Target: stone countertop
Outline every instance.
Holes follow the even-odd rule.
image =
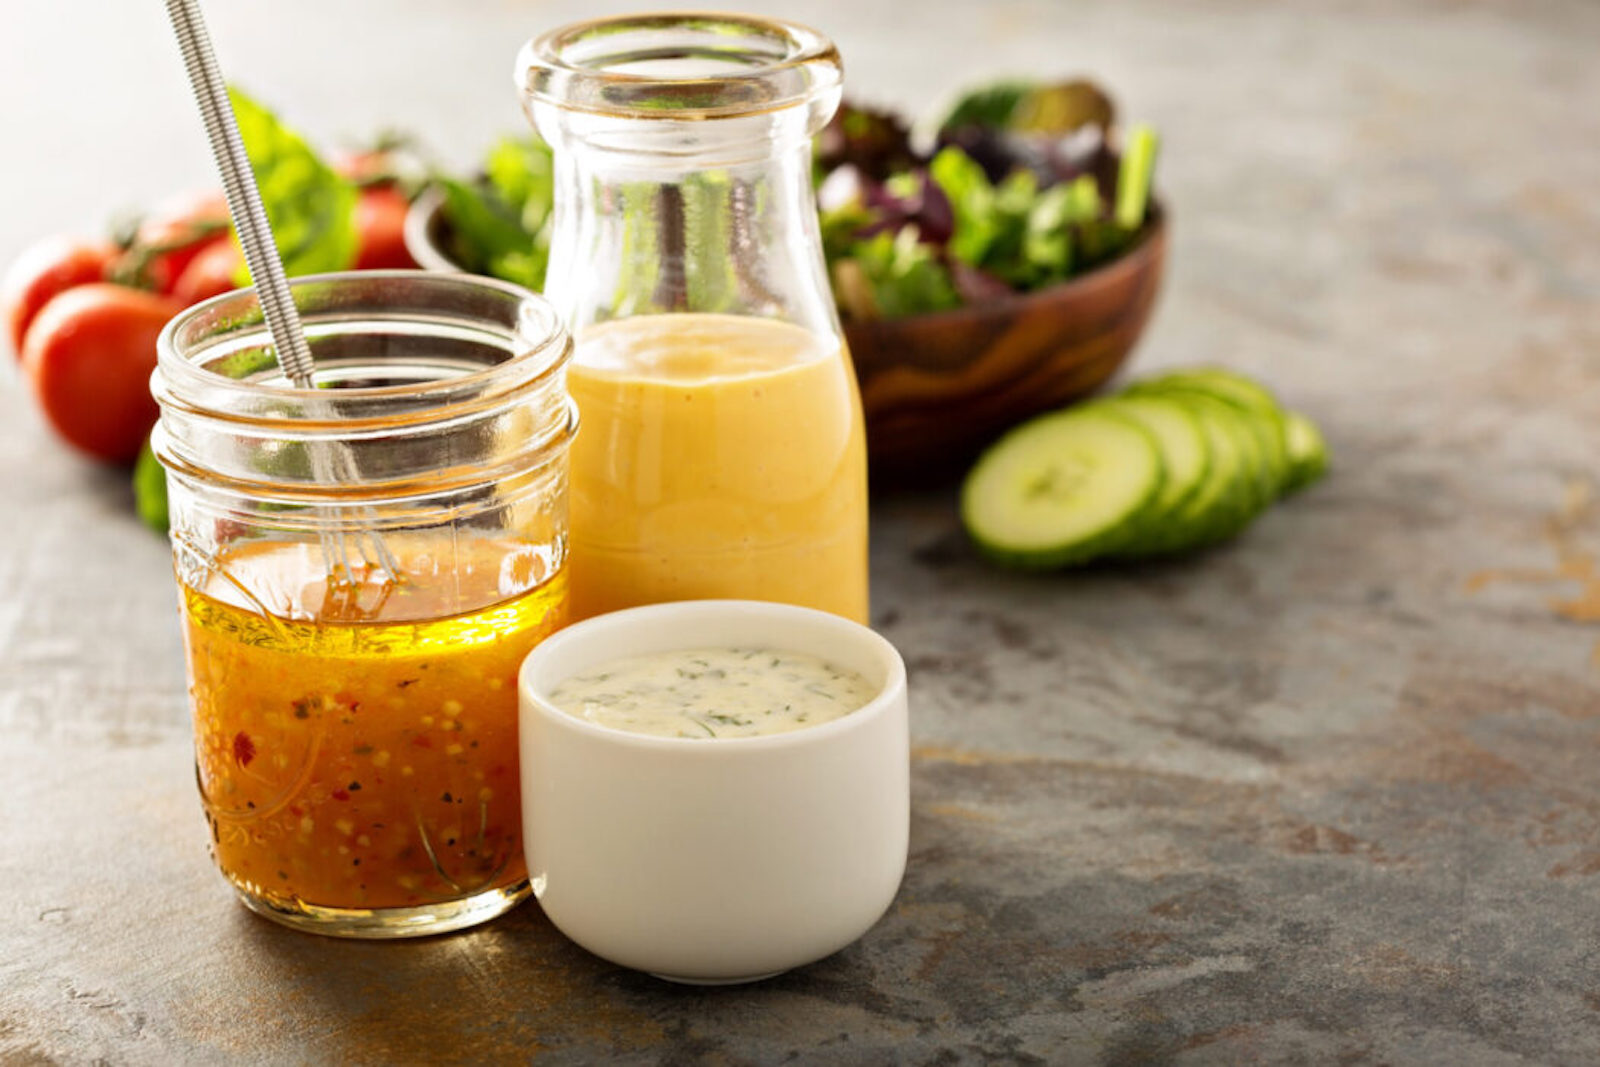
[[[1262,376],[1327,428],[1336,471],[1226,546],[1184,562],[1038,578],[987,568],[964,545],[948,492],[883,499],[874,511],[874,616],[912,669],[914,750],[911,860],[898,902],[863,940],[826,961],[753,987],[696,992],[607,966],[559,937],[532,904],[473,932],[410,944],[350,944],[290,933],[244,912],[210,866],[194,785],[173,592],[164,544],[135,524],[122,476],[86,467],[50,440],[9,370],[0,386],[0,797],[0,1061],[8,1063],[340,1062],[765,1063],[1591,1063],[1600,1058],[1600,261],[1600,6],[1573,2],[1126,2],[869,5],[830,0],[805,12],[839,37],[858,93],[910,105],[955,81],[1004,70],[1092,71],[1166,133],[1161,185],[1176,218],[1173,270],[1137,367],[1218,361]],[[156,6],[65,0],[27,7],[0,76],[12,162],[1,177],[0,261],[44,231],[90,226],[113,208],[206,180],[206,162]],[[273,26],[259,26],[260,5],[211,2],[223,62],[318,137],[399,121],[432,133],[455,159],[519,121],[502,69],[521,39],[584,6],[285,1]]]

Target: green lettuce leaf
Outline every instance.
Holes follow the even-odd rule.
[[[518,212],[523,228],[530,234],[537,234],[548,219],[553,202],[554,177],[552,152],[544,142],[536,138],[516,138],[506,137],[497,142],[491,149],[484,162],[485,174],[490,185],[503,201]]]
[[[1022,242],[1021,252],[1028,269],[1027,285],[1036,287],[1063,280],[1071,275],[1074,263],[1074,245],[1071,227],[1072,196],[1069,185],[1058,184],[1043,191],[1028,210]]]
[[[539,239],[544,236],[542,232],[528,249],[503,252],[490,258],[485,271],[492,276],[515,283],[536,291],[541,290],[546,277],[548,261],[548,241]]]
[[[132,476],[132,483],[136,511],[141,520],[157,532],[164,534],[168,532],[169,524],[167,486],[164,468],[156,458],[147,439],[138,456]]]
[[[230,96],[241,136],[255,174],[262,202],[288,276],[348,269],[354,263],[358,248],[353,214],[358,196],[356,187],[321,160],[303,138],[279,122],[272,113],[236,88],[230,88]],[[248,268],[241,269],[240,283],[248,284]]]
[[[1015,171],[994,188],[989,226],[993,234],[978,266],[1018,287],[1027,288],[1033,284],[1038,273],[1034,264],[1027,258],[1026,249],[1030,213],[1039,195],[1037,178],[1030,170]]]
[[[818,219],[825,258],[830,262],[850,254],[857,233],[874,221],[874,216],[858,198],[831,208],[819,209]]]
[[[542,286],[544,271],[543,257],[537,254],[534,238],[523,226],[518,208],[509,203],[490,185],[446,177],[437,180],[445,198],[445,209],[453,235],[453,256],[465,269],[496,275],[528,286],[535,277]],[[509,277],[500,270],[511,272],[516,277]]]
[[[941,131],[968,126],[1003,128],[1008,125],[1019,104],[1035,87],[1035,82],[1023,80],[1006,80],[992,83],[967,91],[953,103],[939,124]]]
[[[1000,231],[1001,222],[997,215],[995,189],[979,164],[957,147],[948,147],[937,154],[929,165],[930,176],[949,199],[954,217],[954,229],[948,245],[949,255],[975,266],[981,264]]]
[[[853,309],[858,317],[896,318],[957,307],[962,303],[947,270],[930,246],[919,242],[915,227],[907,227],[894,234],[884,232],[855,244],[851,257],[838,264],[853,263],[856,269],[843,272],[847,283],[857,271],[871,294],[859,302],[868,306]]]
[[[450,254],[464,269],[497,277],[537,290],[543,286],[547,269],[554,176],[550,148],[537,139],[506,137],[495,143],[485,158],[483,176],[475,181],[442,176],[435,179],[445,198],[444,212],[451,229]]]

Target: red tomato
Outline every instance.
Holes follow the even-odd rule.
[[[362,186],[389,184],[394,180],[395,160],[391,153],[379,148],[350,153],[344,153],[337,157],[332,165],[335,172],[345,178]]]
[[[63,439],[93,457],[116,463],[132,463],[159,415],[150,391],[149,380],[156,363],[156,340],[164,324],[182,308],[176,300],[114,284],[96,283],[72,288],[55,297],[38,312],[24,343],[23,367],[46,418]]]
[[[198,255],[216,243],[227,239],[230,216],[223,194],[215,189],[178,195],[163,202],[140,223],[133,242],[112,267],[111,277],[125,284],[151,289],[162,294],[171,293],[185,270]]]
[[[172,288],[171,295],[183,305],[187,306],[240,287],[236,276],[243,263],[242,251],[230,238],[208,245],[192,259]]]
[[[21,358],[27,329],[41,308],[56,295],[69,288],[103,280],[106,270],[116,251],[110,244],[61,236],[45,239],[28,248],[10,267],[0,285],[0,308],[3,312],[6,335],[17,358]]]
[[[406,249],[404,239],[404,224],[409,205],[405,196],[394,185],[375,185],[361,190],[354,217],[358,238],[358,251],[354,269],[411,268],[418,266]]]

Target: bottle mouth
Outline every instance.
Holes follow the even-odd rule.
[[[519,52],[515,78],[526,102],[607,115],[670,120],[699,120],[751,115],[796,106],[840,86],[844,70],[837,51],[828,37],[799,23],[734,14],[708,13],[661,13],[596,19],[562,27],[529,41]]]

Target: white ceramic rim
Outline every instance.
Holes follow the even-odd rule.
[[[518,691],[544,717],[600,740],[638,748],[692,752],[698,757],[716,758],[715,753],[824,743],[885,713],[906,691],[906,673],[903,659],[892,643],[869,627],[821,610],[774,602],[724,599],[668,602],[620,610],[596,616],[570,626],[543,640],[525,658],[518,672]],[[663,737],[632,732],[593,723],[560,710],[532,685],[532,673],[554,661],[556,667],[568,647],[574,644],[602,640],[605,633],[620,629],[668,630],[687,616],[721,617],[753,614],[797,621],[806,626],[834,630],[874,653],[886,665],[885,679],[872,698],[859,707],[832,721],[776,734],[723,738]],[[705,645],[689,639],[681,647],[688,650]],[[815,655],[807,648],[787,648],[783,650]],[[621,659],[633,654],[623,650],[612,658]]]

